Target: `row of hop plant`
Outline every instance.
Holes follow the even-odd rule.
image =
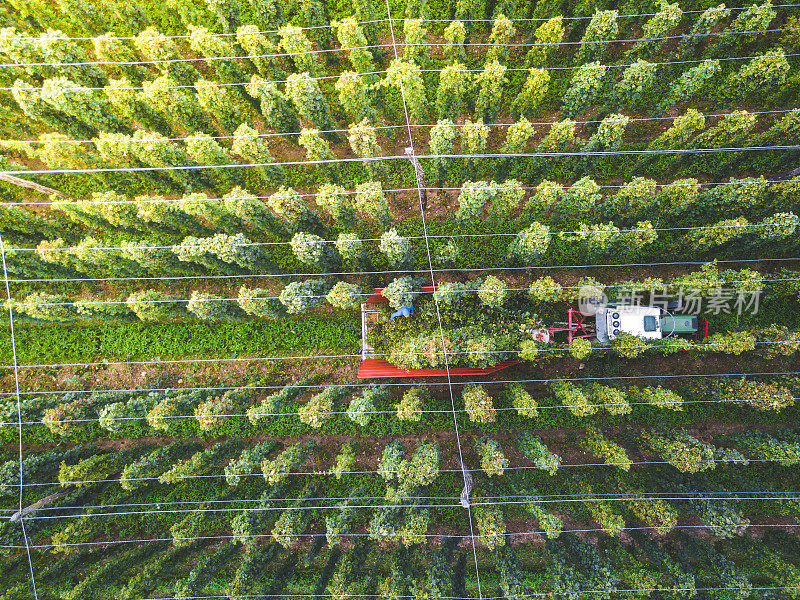
[[[240,233],[231,235],[222,233],[207,237],[188,236],[175,246],[163,246],[147,240],[123,241],[119,247],[88,236],[72,247],[61,238],[39,242],[36,250],[16,249],[8,252],[9,272],[32,280],[48,274],[47,279],[70,274],[92,277],[183,276],[210,275],[276,274],[282,271],[268,245],[252,241]],[[648,219],[629,227],[618,227],[613,222],[594,224],[579,223],[573,231],[552,232],[550,227],[535,221],[512,237],[506,251],[506,259],[511,266],[536,266],[548,251],[554,236],[575,248],[583,259],[591,261],[632,259],[652,247],[659,238],[659,232]],[[692,229],[677,240],[687,256],[695,257],[735,242],[753,250],[794,246],[793,236],[800,220],[793,212],[775,214],[753,224],[743,217],[723,220],[706,227]],[[308,269],[339,278],[349,272],[376,275],[372,250],[355,234],[341,233],[336,240],[327,240],[313,233],[297,232],[289,242],[294,258]],[[415,263],[410,238],[402,236],[394,228],[380,235],[377,248],[391,271],[413,271]],[[431,259],[435,266],[446,268],[459,267],[460,248],[455,238],[435,242]],[[528,204],[541,199],[538,193]],[[284,268],[299,269],[295,265]]]
[[[601,156],[552,156],[560,153],[607,152],[642,149],[624,144],[624,136],[631,119],[626,115],[616,113],[604,116],[593,133],[585,141],[576,134],[577,121],[567,118],[553,123],[541,135],[531,122],[524,117],[509,126],[497,154],[544,153],[548,156],[487,158],[469,157],[463,159],[447,158],[454,154],[484,154],[493,152],[487,144],[492,128],[480,121],[473,123],[468,120],[461,126],[462,147],[457,148],[458,126],[451,119],[439,120],[429,133],[430,152],[437,155],[431,166],[436,185],[462,177],[475,179],[489,174],[510,175],[526,181],[539,181],[543,173],[571,171],[573,179],[595,172],[603,173],[614,158]],[[641,155],[626,168],[633,174],[651,171],[665,174],[693,168],[704,159],[695,150],[752,146],[792,145],[797,139],[797,127],[800,111],[792,110],[775,120],[770,119],[765,131],[754,133],[759,122],[755,114],[742,110],[723,115],[717,123],[707,128],[707,117],[691,107],[684,114],[674,118],[671,126],[646,146],[647,153]],[[714,173],[723,174],[746,165],[758,153],[742,151],[714,154],[715,164]],[[554,162],[569,166],[558,169],[553,168]],[[647,190],[639,189],[634,195],[647,195]],[[685,208],[685,204],[678,203],[677,209]]]
[[[292,248],[301,262],[323,269],[336,266],[342,257],[363,270],[369,264],[360,254],[358,244],[345,247],[354,236],[342,233],[336,246],[341,257],[329,256],[332,250],[317,249],[326,230],[318,213],[293,189],[281,189],[264,202],[238,186],[219,199],[202,194],[188,194],[174,201],[158,196],[138,196],[134,201],[114,192],[95,193],[91,199],[58,202],[53,206],[77,225],[104,232],[117,231],[130,238],[120,243],[87,237],[72,248],[62,239],[75,237],[72,225],[37,215],[17,205],[0,209],[0,222],[7,234],[22,241],[43,237],[57,238],[39,243],[37,256],[46,262],[87,272],[106,262],[130,270],[137,264],[157,275],[183,268],[232,269],[270,266],[266,248],[250,242],[242,231],[272,240],[292,237]],[[667,212],[671,218],[693,222],[739,213],[769,215],[769,208],[779,209],[797,205],[797,181],[769,184],[763,177],[734,180],[702,190],[697,179],[681,179],[659,187],[654,180],[637,176],[605,198],[597,182],[585,176],[568,187],[543,179],[523,204],[525,189],[518,180],[465,182],[459,191],[455,221],[463,226],[481,218],[496,226],[509,221],[519,209],[524,223],[534,221],[526,231],[535,238],[548,232],[538,221],[560,226],[587,217],[597,223],[579,224],[577,232],[561,235],[584,243],[588,254],[599,259],[621,248],[638,247],[653,241],[656,233],[644,218]],[[797,228],[798,217],[789,211],[776,213],[752,224],[743,216],[723,219],[711,227],[687,231],[684,245],[705,251],[738,238],[752,245],[771,245],[791,237]],[[324,184],[315,196],[315,204],[329,214],[336,226],[345,231],[356,229],[358,215],[368,216],[388,228],[392,220],[388,199],[379,182],[360,183],[352,193],[339,185]],[[392,250],[397,233],[384,232],[381,247],[393,266],[408,262],[400,249]],[[222,230],[209,238],[190,235],[171,250],[162,243],[141,236],[155,233],[172,238],[192,234],[207,235]],[[203,259],[196,256],[204,244],[211,248],[233,246],[232,255]],[[9,258],[12,270],[19,270],[20,251],[11,250]],[[634,231],[621,231],[609,217],[626,226],[639,222]],[[447,262],[444,249],[435,257],[441,264]],[[672,128],[662,138],[671,138]]]
[[[206,320],[235,320],[247,318],[278,320],[306,311],[327,301],[333,307],[345,310],[357,308],[370,294],[361,285],[340,281],[334,283],[324,280],[310,279],[287,284],[278,294],[265,289],[241,286],[236,300],[196,291],[185,301],[151,289],[132,293],[126,300],[76,299],[63,295],[34,292],[23,300],[6,303],[16,314],[43,322],[67,322],[79,319],[102,319],[115,320],[135,317],[143,321],[169,321],[193,316]],[[640,281],[625,281],[606,286],[592,278],[582,278],[575,287],[565,288],[549,276],[539,277],[527,287],[527,297],[535,303],[575,302],[580,286],[589,285],[604,289],[612,299],[639,293],[662,293],[676,296],[690,292],[701,298],[720,296],[723,289],[743,298],[764,291],[764,275],[748,269],[720,271],[715,261],[703,265],[699,271],[668,280],[650,278]],[[476,296],[484,306],[498,308],[519,296],[516,289],[494,275],[465,282],[442,282],[435,293],[435,300],[445,309],[457,308]],[[420,278],[406,276],[396,278],[380,292],[395,310],[413,304],[426,281]],[[790,281],[784,286],[767,282],[767,292],[777,295],[799,293],[791,270],[782,274]],[[518,252],[529,239],[524,232],[510,244],[510,252]],[[580,357],[592,349],[583,342],[577,342],[574,351]],[[774,338],[785,341],[791,338],[775,329]],[[450,256],[457,255],[457,245],[454,250],[444,245]]]

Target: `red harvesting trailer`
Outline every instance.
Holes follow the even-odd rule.
[[[370,322],[377,322],[379,312],[376,305],[389,302],[381,293],[384,288],[375,288],[374,292],[361,307],[362,329],[362,359],[358,372],[358,378],[386,378],[419,377],[468,376],[487,375],[517,364],[518,360],[506,361],[490,367],[484,368],[458,367],[447,369],[420,369],[404,370],[384,359],[370,358],[373,349],[367,344],[366,338],[367,328]],[[431,294],[436,291],[437,286],[424,286],[421,292]]]

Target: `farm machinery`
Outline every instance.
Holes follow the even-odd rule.
[[[587,303],[581,302],[580,309],[571,308],[567,309],[567,320],[530,330],[531,339],[542,344],[550,344],[559,339],[569,344],[577,338],[593,339],[599,345],[607,346],[621,334],[628,334],[650,340],[657,340],[675,336],[705,339],[708,335],[709,324],[706,319],[691,315],[672,312],[679,308],[678,302],[668,302],[665,307],[614,303],[602,298]],[[359,378],[437,377],[442,376],[470,376],[487,375],[517,364],[519,360],[507,360],[483,367],[448,366],[444,368],[424,368],[404,369],[385,359],[385,355],[378,356],[368,341],[368,329],[386,318],[382,306],[388,301],[381,293],[384,288],[376,288],[374,292],[361,307],[362,342],[361,361],[358,373]],[[409,307],[396,313],[391,318],[414,318],[413,308]],[[421,294],[431,294],[436,291],[436,286],[428,286],[421,289]]]

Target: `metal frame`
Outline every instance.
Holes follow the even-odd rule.
[[[568,341],[570,344],[574,338],[591,338],[596,336],[596,332],[591,332],[586,329],[585,321],[588,316],[572,308],[568,308],[568,320],[565,327],[552,326],[548,328],[552,339],[553,334],[557,332],[567,332]]]

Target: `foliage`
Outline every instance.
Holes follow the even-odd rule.
[[[613,387],[600,384],[596,382],[591,382],[586,389],[586,395],[591,403],[603,406],[610,414],[615,415],[629,414],[632,409],[623,390]]]
[[[748,380],[744,378],[732,381],[721,386],[720,397],[726,400],[742,406],[751,406],[760,411],[766,411],[770,410],[779,411],[795,404],[794,394],[788,388],[766,382],[754,380]]]
[[[457,136],[457,130],[452,120],[446,119],[440,119],[431,130],[429,142],[431,153],[435,155],[433,162],[433,168],[437,185],[441,186],[444,181],[450,174],[454,160],[446,158],[446,155],[454,154],[454,143]],[[452,104],[448,102],[448,107]]]
[[[563,15],[558,15],[549,19],[537,28],[533,35],[533,45],[527,54],[525,63],[535,68],[545,67],[549,58],[557,49],[559,44],[564,36],[565,31],[563,23]]]
[[[582,540],[573,534],[566,534],[554,539],[549,539],[545,544],[545,558],[554,597],[563,600],[577,600],[585,595],[584,591],[592,591],[592,596],[599,599],[608,600],[616,590],[618,579],[611,566],[591,543]]]
[[[484,279],[483,284],[477,289],[477,294],[483,305],[494,308],[501,308],[509,297],[509,293],[507,289],[504,281],[492,275]]]
[[[355,71],[359,73],[368,73],[375,70],[372,60],[373,56],[371,52],[365,49],[370,44],[368,44],[361,27],[353,17],[349,17],[339,21],[332,22],[332,25],[342,48],[348,50],[348,57]]]
[[[237,459],[231,460],[226,466],[224,470],[226,482],[229,486],[239,487],[242,476],[255,475],[265,460],[274,452],[283,446],[279,442],[273,441],[261,442],[250,448],[246,448]]]
[[[377,180],[386,174],[386,167],[383,161],[379,160],[368,160],[382,157],[382,152],[377,140],[375,130],[366,119],[357,124],[351,124],[348,130],[348,140],[352,150],[358,156],[368,159],[363,163],[371,178]]]
[[[513,111],[516,116],[525,115],[529,115],[540,106],[548,91],[550,80],[550,76],[546,69],[536,68],[531,68],[526,81],[521,91],[513,103]]]
[[[483,437],[475,441],[476,451],[481,458],[481,467],[488,476],[501,475],[508,466],[508,461],[505,457],[498,442],[487,437]]]
[[[508,383],[504,392],[506,400],[517,412],[521,416],[533,418],[538,416],[538,412],[536,400],[530,395],[520,383]]]
[[[642,40],[636,43],[629,52],[630,55],[639,56],[651,56],[659,51],[666,41],[661,38],[667,35],[670,30],[679,24],[682,16],[682,11],[678,3],[670,4],[665,0],[661,0],[659,10],[644,24],[642,32]]]
[[[464,123],[461,128],[462,152],[472,156],[464,161],[465,169],[470,177],[474,177],[478,174],[480,165],[484,163],[483,159],[477,156],[485,152],[490,130],[488,126],[484,125],[482,119],[477,119],[474,123],[468,119]]]
[[[308,161],[317,162],[317,166],[329,182],[338,182],[338,176],[333,164],[336,160],[328,142],[316,129],[311,129],[303,128],[298,139],[298,144],[306,149]]]
[[[271,485],[275,485],[290,477],[292,471],[302,466],[317,449],[317,444],[312,440],[307,440],[304,442],[299,442],[294,444],[286,449],[273,459],[264,459],[261,465],[261,469],[264,475],[265,480]]]
[[[497,186],[496,182],[473,181],[467,181],[461,186],[461,190],[458,198],[459,206],[455,214],[455,219],[460,223],[466,224],[479,217],[485,205],[494,198],[497,192]]]
[[[656,113],[662,113],[677,104],[685,102],[698,96],[700,93],[712,79],[716,75],[721,71],[720,61],[715,59],[713,60],[709,59],[704,61],[698,65],[687,70],[676,80],[672,83],[664,98],[658,105],[656,109]]]
[[[414,300],[420,292],[421,288],[420,281],[411,276],[396,278],[383,289],[380,293],[389,301],[389,305],[394,309],[397,310],[405,306],[411,306]]]
[[[302,509],[309,505],[310,499],[317,495],[317,486],[313,483],[309,483],[304,488],[297,499],[288,506],[286,510],[282,511],[275,524],[272,531],[272,538],[284,548],[288,548],[300,540],[300,536],[306,528],[312,515],[311,511]]]
[[[58,482],[63,487],[71,485],[78,487],[90,485],[96,481],[106,480],[112,475],[118,472],[121,466],[120,456],[113,454],[97,454],[80,461],[74,465],[69,465],[65,462],[61,463],[58,475]]]
[[[387,258],[390,267],[394,270],[401,271],[413,269],[413,258],[411,252],[411,248],[409,239],[398,235],[397,231],[394,228],[381,235],[379,249]]]
[[[334,409],[336,401],[341,400],[349,391],[347,387],[326,387],[320,393],[316,394],[306,403],[299,410],[299,417],[302,422],[314,428],[318,428],[328,421]]]
[[[339,77],[336,82],[335,86],[338,93],[339,102],[354,122],[375,122],[377,115],[370,98],[367,87],[359,74],[351,71],[345,71]]]
[[[575,58],[575,65],[584,65],[588,62],[600,60],[605,49],[605,44],[597,43],[616,38],[618,31],[617,19],[619,12],[610,10],[601,11],[597,10],[594,14],[581,40],[581,44]]]
[[[425,86],[421,74],[420,67],[416,64],[401,60],[392,60],[380,85],[394,87],[401,91],[407,105],[411,118],[418,123],[424,122],[428,111],[428,103]]]
[[[426,37],[428,32],[424,25],[424,19],[418,18],[408,18],[403,21],[404,47],[403,60],[408,62],[415,63],[423,68],[427,68],[429,57],[428,47],[426,43]]]
[[[468,384],[464,386],[462,394],[466,411],[471,422],[483,423],[496,422],[496,412],[493,405],[492,399],[483,386],[476,384]]]
[[[535,266],[541,257],[547,250],[549,246],[551,237],[550,232],[550,228],[537,222],[533,222],[530,226],[519,232],[509,245],[508,250],[509,261],[516,264],[521,264],[525,266]]]
[[[389,395],[389,388],[386,386],[371,386],[364,387],[361,394],[352,398],[348,407],[347,414],[348,418],[352,421],[363,427],[367,426],[376,410],[376,402],[380,402],[386,400]]]
[[[785,81],[790,68],[784,53],[778,50],[773,50],[753,59],[748,63],[744,65],[736,72],[730,75],[724,85],[722,93],[730,99],[744,99],[761,90],[778,87]]]
[[[453,121],[462,113],[466,93],[470,86],[471,75],[460,61],[443,67],[439,75],[439,83],[436,96],[435,105],[436,114],[440,120]],[[431,131],[431,151],[438,154],[442,153],[433,150],[433,143],[434,132]]]
[[[487,60],[487,61],[482,71],[476,76],[475,81],[478,91],[475,101],[475,114],[486,122],[494,122],[500,106],[504,86],[507,81],[505,75],[506,71],[506,67],[502,65],[495,59]]]
[[[643,430],[640,435],[641,442],[645,447],[682,472],[694,473],[715,468],[714,455],[714,448],[709,444],[702,442],[688,434],[685,430],[664,429],[660,430]]]
[[[615,467],[626,472],[630,470],[631,460],[625,451],[621,446],[606,438],[600,430],[595,428],[587,428],[586,432],[581,438],[579,443],[585,450],[603,460],[607,465]]]
[[[189,478],[205,475],[218,468],[221,462],[226,459],[240,447],[241,443],[237,440],[226,440],[218,443],[203,451],[199,451],[187,460],[176,464],[171,468],[160,475],[158,479],[159,483],[172,483],[181,482]]]
[[[356,186],[356,191],[354,204],[357,210],[380,223],[382,227],[387,228],[391,223],[392,217],[387,198],[379,181],[367,181]],[[388,232],[383,235],[388,235],[392,232]],[[383,236],[380,239],[383,243]]]
[[[489,550],[493,550],[505,546],[506,542],[505,536],[507,531],[503,514],[499,506],[493,504],[491,505],[476,505],[472,509],[479,535],[479,539],[484,543]]]
[[[322,132],[323,136],[331,141],[337,141],[338,137],[332,130],[337,129],[331,115],[329,105],[316,80],[311,78],[307,72],[291,74],[286,81],[286,93],[302,118],[312,123],[314,127]]]
[[[430,396],[427,387],[419,386],[411,388],[404,392],[400,402],[396,406],[398,419],[405,421],[412,421],[419,422],[422,418],[422,412],[426,403],[430,401]]]
[[[627,396],[631,403],[636,404],[650,404],[658,407],[676,411],[683,411],[683,398],[678,394],[671,390],[657,386],[655,387],[630,387],[627,391]]]
[[[337,456],[335,464],[331,471],[338,481],[344,475],[349,474],[355,464],[356,457],[356,453],[358,449],[358,443],[353,440],[350,440],[344,444],[341,451]]]
[[[554,394],[556,399],[562,403],[571,413],[577,416],[586,416],[594,414],[598,411],[598,407],[592,403],[588,397],[578,386],[571,382],[564,380],[550,382],[550,387]]]
[[[540,439],[532,434],[528,431],[523,430],[516,433],[516,439],[517,449],[527,458],[532,461],[537,469],[547,471],[551,476],[555,474],[561,464],[561,459],[557,454],[553,453],[542,443]]]
[[[314,267],[322,273],[334,273],[341,270],[341,259],[334,245],[328,242],[320,237],[313,234],[303,233],[296,233],[292,238],[290,244],[295,257],[301,262]]]
[[[466,56],[464,48],[464,43],[466,36],[466,27],[463,22],[457,19],[449,23],[444,30],[444,37],[447,42],[444,53],[445,57],[450,64],[461,62],[465,62]]]

